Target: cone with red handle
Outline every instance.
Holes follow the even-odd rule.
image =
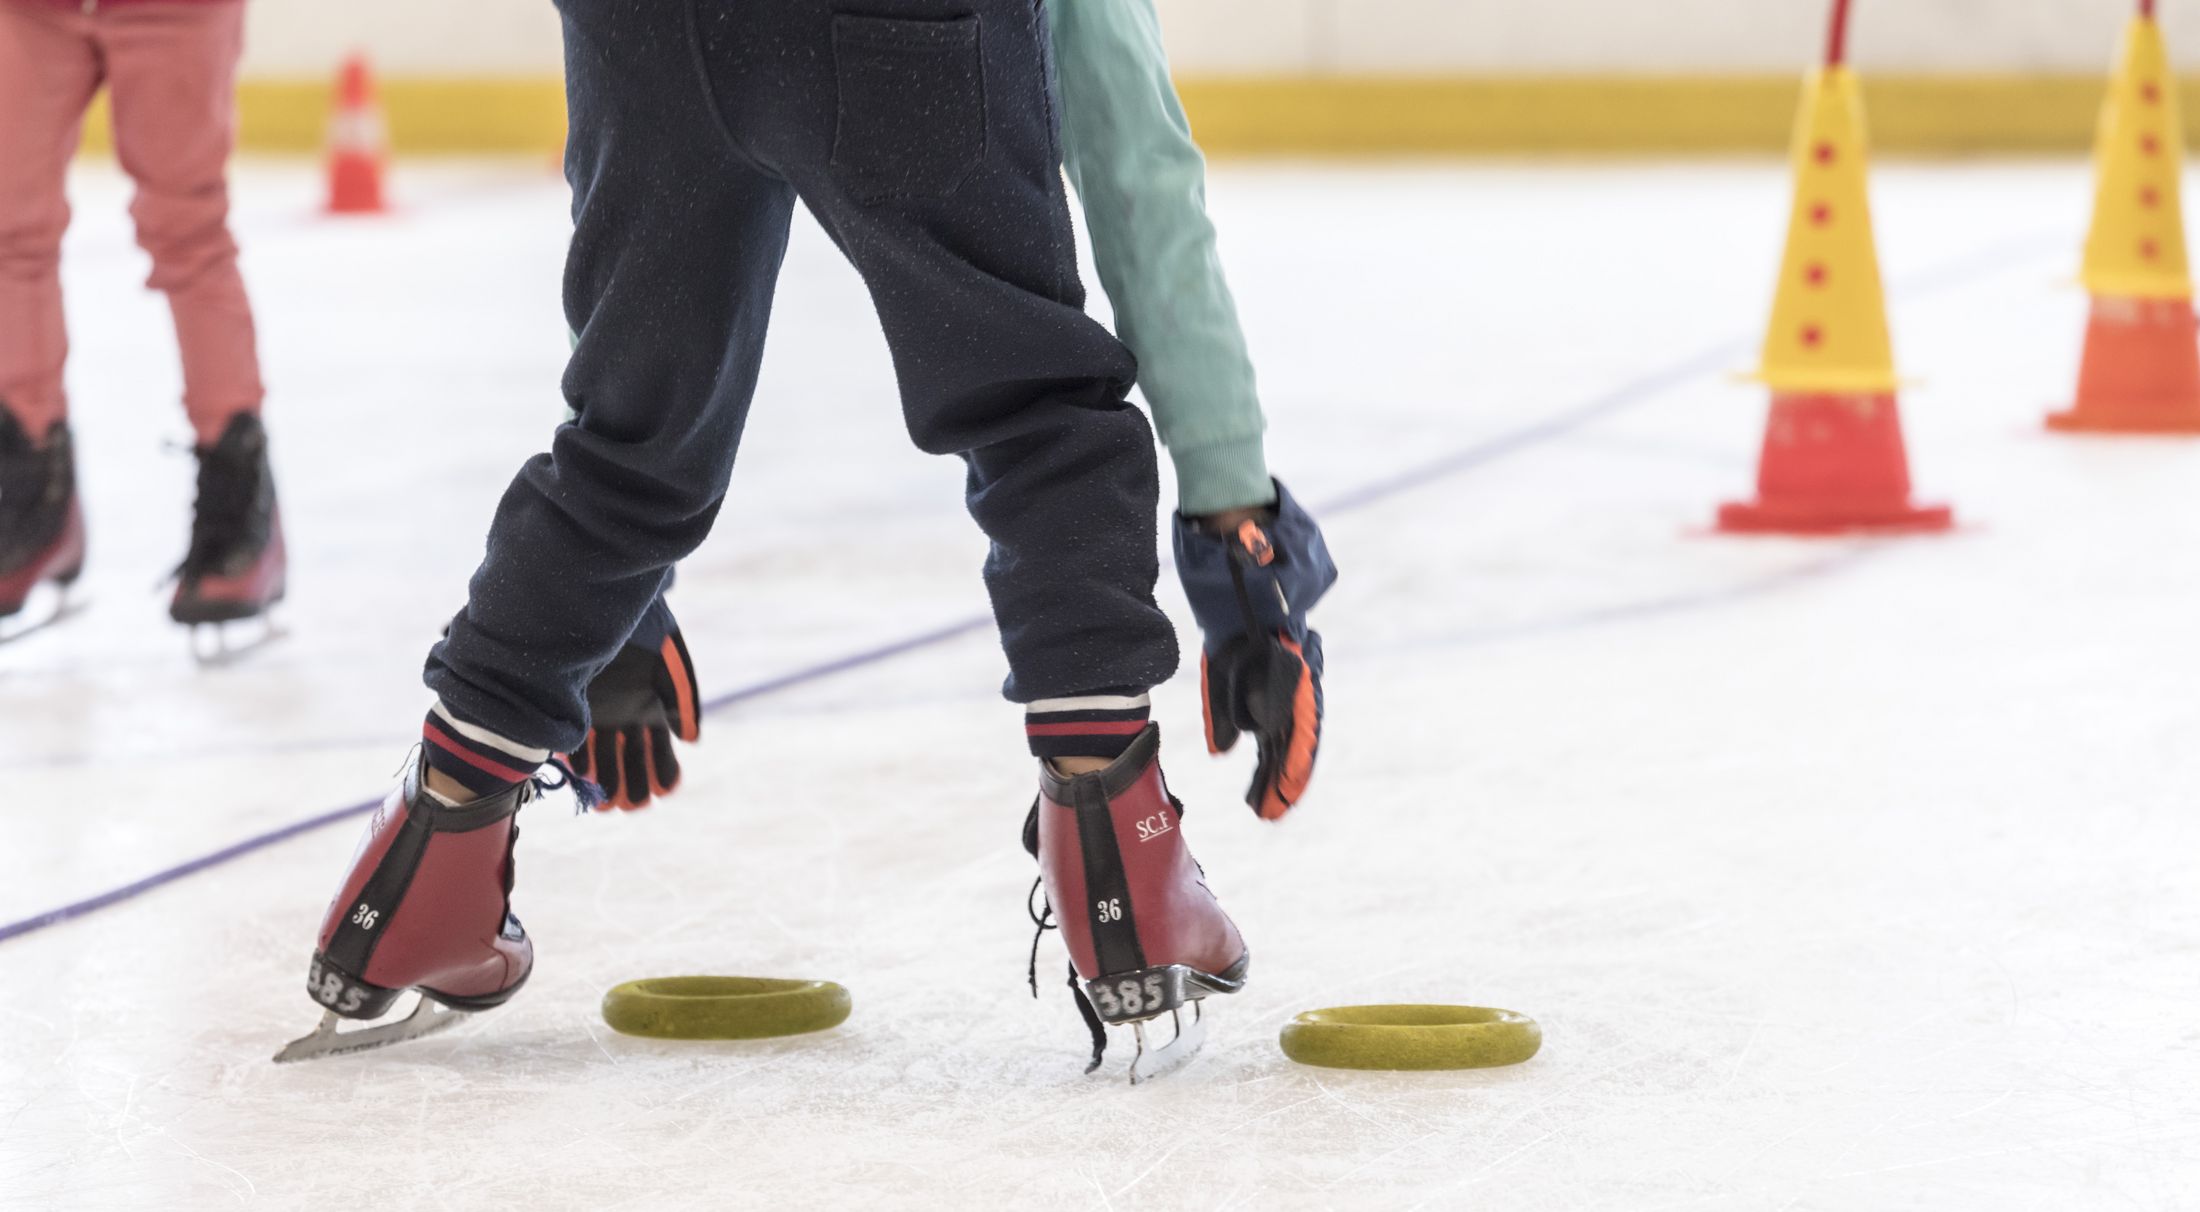
[[[1869,210],[1866,134],[1859,85],[1842,60],[1848,0],[1836,0],[1827,64],[1808,78],[1793,141],[1794,196],[1789,231],[1771,321],[1754,378],[1772,388],[1771,408],[1760,461],[1757,499],[1721,507],[1717,527],[1727,532],[1810,535],[1944,530],[1953,523],[1949,507],[1913,504],[1883,292]]]
[[[336,103],[330,126],[328,168],[329,180],[327,210],[334,214],[379,214],[388,211],[383,181],[386,167],[386,136],[372,73],[364,55],[355,53],[344,61],[337,82]]]
[[[2182,215],[2180,189],[2182,134],[2175,75],[2149,2],[2130,23],[2096,130],[2096,199],[2081,278],[2093,297],[2074,407],[2047,417],[2049,427],[2060,431],[2114,433],[2200,433],[2200,324],[2196,324]]]

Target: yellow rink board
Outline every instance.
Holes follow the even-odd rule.
[[[1196,132],[1210,153],[1221,155],[1318,156],[1354,155],[1779,153],[1786,144],[1799,94],[1801,68],[1792,76],[1254,77],[1186,78],[1180,86]],[[1875,151],[1923,155],[2081,151],[2088,145],[2105,87],[2106,63],[2101,76],[1863,75],[1864,94]],[[555,77],[483,78],[394,77],[380,83],[393,149],[408,153],[554,152],[563,137],[563,89]],[[329,81],[254,79],[240,87],[241,139],[247,151],[310,152],[320,148],[328,119]],[[103,115],[87,131],[87,148],[104,151],[108,140]],[[2200,79],[2180,83],[2186,106],[2200,106]]]

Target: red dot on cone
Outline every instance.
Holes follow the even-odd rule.
[[[1836,147],[1830,142],[1819,142],[1814,149],[1814,155],[1817,162],[1822,165],[1828,165],[1834,162],[1836,155]]]
[[[2159,139],[2153,134],[2149,133],[2141,135],[2140,146],[2143,153],[2150,156],[2157,154],[2159,150]]]
[[[2141,188],[2139,195],[2139,200],[2142,207],[2151,209],[2159,205],[2159,193],[2152,185]]]
[[[1829,205],[1821,202],[1813,205],[1809,213],[1810,221],[1815,225],[1824,226],[1831,222],[1832,212]]]
[[[2159,249],[2157,243],[2152,239],[2143,239],[2139,246],[2139,254],[2143,259],[2152,260],[2158,256]]]
[[[1800,339],[1807,348],[1816,348],[1823,342],[1823,332],[1816,324],[1804,326],[1800,333]]]
[[[1827,278],[1827,268],[1821,263],[1812,263],[1805,268],[1804,273],[1805,281],[1812,286],[1822,286]]]
[[[2140,95],[2143,101],[2148,104],[2156,104],[2160,99],[2160,89],[2157,83],[2151,80],[2142,83],[2140,90]]]

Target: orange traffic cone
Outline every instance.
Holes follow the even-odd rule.
[[[2093,296],[2075,406],[2047,418],[2049,428],[2075,432],[2200,433],[2200,324],[2195,320],[2180,195],[2182,133],[2175,77],[2149,3],[2129,25],[2097,129],[2095,204],[2081,278]]]
[[[388,210],[383,185],[386,155],[384,126],[370,69],[364,55],[355,53],[341,67],[329,136],[329,170],[328,212],[336,214],[380,214]]]
[[[1771,320],[1755,377],[1772,388],[1771,408],[1759,466],[1757,500],[1721,506],[1717,528],[1727,532],[1807,535],[1942,530],[1953,524],[1949,507],[1914,505],[1896,395],[1899,381],[1895,373],[1868,201],[1867,145],[1858,80],[1842,62],[1848,0],[1836,0],[1826,66],[1809,77],[1791,151],[1796,185],[1787,242]]]

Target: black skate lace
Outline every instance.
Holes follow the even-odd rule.
[[[1088,1074],[1099,1068],[1102,1063],[1107,1044],[1105,1027],[1080,987],[1074,965],[1069,965],[1067,977],[1067,985],[1091,1035],[1092,1043],[1092,1056],[1085,1070]]]
[[[539,794],[570,787],[573,792],[577,814],[586,814],[606,800],[607,796],[601,785],[576,773],[563,755],[552,754],[546,768],[557,773],[558,779],[554,783],[539,770],[531,781]]]
[[[264,447],[254,443],[226,442],[195,448],[199,462],[194,519],[188,551],[174,575],[188,579],[222,571],[241,550],[265,539],[254,532],[261,530],[261,504],[264,493]]]
[[[1037,954],[1044,933],[1058,928],[1054,922],[1051,903],[1041,896],[1042,878],[1036,878],[1027,898],[1027,914],[1035,925],[1027,972],[1027,981],[1035,1000],[1038,996],[1036,977]],[[1032,907],[1035,897],[1041,908],[1036,911]]]
[[[504,917],[508,920],[516,920],[510,909],[511,894],[516,884],[516,845],[520,830],[515,819],[509,831],[503,873]]]
[[[1044,881],[1042,877],[1036,880],[1027,896],[1027,914],[1036,925],[1027,970],[1027,981],[1035,999],[1039,996],[1036,981],[1037,953],[1045,931],[1060,929],[1053,919],[1052,903],[1039,894]],[[1093,1049],[1091,1059],[1085,1071],[1089,1074],[1102,1064],[1107,1042],[1105,1027],[1083,993],[1073,964],[1069,964],[1066,984],[1091,1036]],[[1035,897],[1041,908],[1032,909]]]

